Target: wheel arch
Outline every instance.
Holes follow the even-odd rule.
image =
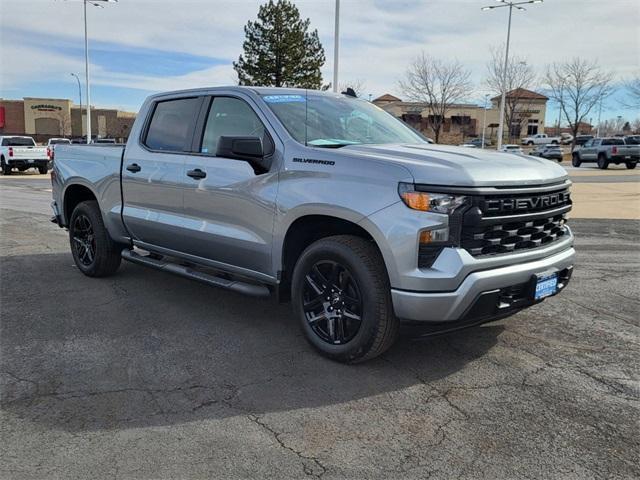
[[[322,212],[318,211],[304,214],[290,219],[283,231],[282,239],[274,249],[274,262],[277,267],[280,279],[278,297],[280,301],[289,301],[291,292],[291,281],[292,273],[297,261],[304,250],[315,241],[328,237],[338,235],[354,235],[371,241],[382,254],[380,247],[376,239],[376,232],[372,232],[365,226],[360,223],[364,216],[348,211],[339,213],[333,212]]]
[[[93,190],[84,184],[78,183],[73,183],[66,187],[63,194],[62,211],[65,225],[68,225],[73,211],[80,202],[93,200],[97,202],[97,196]]]

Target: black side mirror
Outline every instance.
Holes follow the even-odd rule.
[[[262,173],[269,170],[271,163],[270,157],[265,157],[262,142],[258,137],[240,136],[221,136],[219,139],[216,152],[216,156],[247,161],[253,166],[257,173]]]

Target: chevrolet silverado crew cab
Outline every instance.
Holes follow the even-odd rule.
[[[296,319],[309,342],[324,355],[343,362],[359,362],[383,353],[395,340],[401,322],[424,325],[443,332],[506,317],[562,291],[570,280],[574,261],[573,235],[565,220],[572,204],[566,170],[542,158],[431,144],[395,118],[368,102],[346,95],[294,89],[223,87],[152,95],[144,102],[125,145],[57,146],[52,173],[54,221],[68,229],[72,255],[79,270],[92,278],[115,273],[122,259],[249,295],[277,297],[281,301],[291,301]]]
[[[640,145],[628,143],[621,137],[611,137],[609,138],[594,138],[587,141],[584,145],[575,147],[572,153],[572,165],[575,167],[580,167],[582,163],[595,162],[600,169],[607,169],[611,163],[618,164],[624,163],[628,169],[635,169],[637,164],[640,159]]]
[[[49,159],[48,152],[46,147],[38,147],[32,137],[24,136],[0,136],[0,166],[4,175],[10,175],[13,169],[17,169],[21,172],[33,167],[37,168],[40,174],[45,174],[48,172]]]

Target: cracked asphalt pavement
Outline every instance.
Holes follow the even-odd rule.
[[[307,345],[287,305],[244,297],[125,262],[115,276],[104,279],[85,278],[73,265],[65,232],[49,222],[48,212],[34,213],[48,202],[46,185],[13,195],[23,206],[7,201],[10,184],[4,184],[0,214],[1,289],[0,372],[0,479],[316,478],[419,479],[606,478],[639,478],[640,261],[638,220],[571,220],[577,239],[578,260],[573,280],[565,292],[511,318],[444,336],[418,339],[404,336],[386,355],[362,365],[346,366],[321,358]]]

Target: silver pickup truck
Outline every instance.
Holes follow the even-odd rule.
[[[618,164],[624,163],[628,169],[635,169],[637,164],[640,159],[640,145],[634,144],[627,144],[623,138],[619,137],[611,137],[609,138],[595,138],[588,140],[583,146],[576,146],[572,152],[572,165],[575,167],[580,167],[582,163],[595,162],[600,169],[607,169],[611,163]]]
[[[125,146],[61,146],[56,149],[52,174],[54,222],[68,229],[71,249],[78,270],[91,277],[114,274],[122,259],[256,297],[274,294],[280,301],[291,301],[295,315],[307,339],[322,354],[342,362],[359,362],[380,354],[393,344],[402,322],[429,326],[429,331],[448,331],[506,317],[560,292],[570,281],[574,260],[573,237],[565,219],[572,206],[566,170],[544,159],[432,144],[372,103],[346,95],[294,89],[222,87],[157,94],[145,100]]]

